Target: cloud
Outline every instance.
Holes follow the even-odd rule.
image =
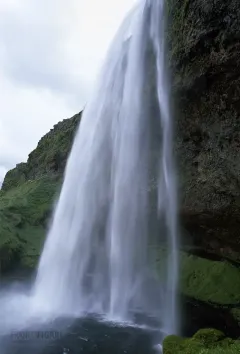
[[[79,81],[78,75],[76,75],[76,65],[74,57],[80,49],[75,41],[75,50],[71,52],[66,50],[68,46],[68,42],[74,31],[74,25],[70,23],[70,16],[73,9],[69,6],[65,8],[63,0],[58,1],[40,0],[25,0],[24,2],[20,2],[15,1],[15,6],[7,7],[0,7],[1,20],[0,27],[0,43],[2,55],[2,68],[5,74],[11,81],[15,82],[19,85],[29,86],[31,89],[46,88],[55,92],[55,94],[62,93],[66,93],[71,96],[74,95],[79,104],[83,104],[87,97],[84,93],[84,88],[88,85],[87,81]],[[69,5],[74,4],[74,1],[70,1]]]
[[[67,2],[63,0],[0,0],[0,95],[1,99],[0,112],[0,180],[7,170],[15,166],[15,164],[26,160],[28,155],[36,146],[38,141],[55,123],[80,111],[90,95],[98,72],[101,66],[110,42],[126,12],[135,0],[71,0]]]
[[[2,167],[0,167],[0,188],[1,188],[4,178],[5,175],[7,171],[8,170]]]
[[[56,122],[74,114],[76,110],[68,106],[67,97],[63,94],[56,95],[51,91],[46,88],[36,89],[30,88],[26,86],[16,85],[5,78],[0,71],[0,95],[1,99],[0,114],[0,166],[4,166],[8,169],[17,163],[26,160],[29,152],[36,147],[38,141]]]

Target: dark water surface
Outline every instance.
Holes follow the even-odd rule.
[[[45,327],[33,328],[20,332],[15,332],[5,337],[0,337],[0,350],[1,354],[85,354],[152,354],[161,351],[155,347],[161,340],[161,335],[158,330],[140,328],[138,327],[118,325],[99,321],[95,318],[87,318],[74,320],[64,319],[59,320],[50,325],[46,325]]]

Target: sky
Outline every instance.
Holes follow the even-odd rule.
[[[100,69],[109,45],[121,22],[134,3],[134,0],[11,0],[0,0],[0,7],[0,166],[0,186],[6,172],[18,163],[26,161],[29,153],[35,148],[41,137],[51,129],[54,124],[79,112],[84,106],[91,95],[97,74]]]

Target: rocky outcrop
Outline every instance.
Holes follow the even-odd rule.
[[[175,100],[176,133],[175,144],[179,174],[179,189],[181,212],[181,220],[185,230],[189,235],[188,240],[192,245],[208,252],[213,252],[219,255],[240,261],[240,153],[240,64],[239,60],[240,52],[240,3],[236,0],[223,1],[219,0],[168,0],[168,6],[170,21],[168,33],[170,45],[170,59],[173,76],[173,89]]]

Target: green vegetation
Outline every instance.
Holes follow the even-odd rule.
[[[163,344],[163,354],[236,354],[240,353],[240,341],[235,341],[231,339],[226,337],[223,333],[217,330],[213,329],[202,329],[197,332],[192,338],[183,338],[176,336],[172,335],[165,338]]]
[[[66,163],[81,116],[81,112],[71,118],[63,120],[57,124],[40,140],[36,149],[30,153],[27,163],[20,163],[12,170],[7,173],[0,191],[0,271],[3,272],[16,268],[23,267],[34,268],[38,260],[43,244],[54,200],[61,184],[62,178]]]
[[[44,239],[46,229],[48,224],[48,220],[51,213],[53,201],[60,186],[59,179],[51,179],[47,177],[32,181],[28,181],[19,186],[6,191],[2,191],[0,197],[0,266],[2,271],[8,270],[12,266],[16,264],[26,267],[31,267],[35,266],[40,254]]]
[[[227,262],[214,261],[191,255],[181,252],[180,257],[181,268],[180,273],[180,289],[183,294],[205,302],[214,303],[220,305],[238,305],[240,302],[240,269]],[[157,260],[158,269],[160,274],[165,274],[162,271],[167,255],[166,251],[162,249],[158,251]],[[235,313],[237,314],[239,310],[235,308]]]
[[[63,120],[53,127],[53,129],[40,140],[36,149],[30,153],[27,163],[21,163],[7,173],[2,186],[2,190],[6,191],[18,186],[27,181],[46,176],[52,177],[57,176],[62,177],[66,163],[73,141],[81,116],[81,112],[72,118]]]
[[[13,169],[9,171],[8,172],[6,176],[2,188],[3,186],[3,190],[7,190],[11,188],[16,187],[19,185],[20,185],[26,181],[27,177],[27,164],[25,163],[19,163],[21,164],[17,164],[16,168]]]
[[[213,261],[191,255],[185,255],[181,257],[181,267],[180,280],[182,289],[185,294],[203,301],[217,303],[223,305],[240,303],[240,269],[227,262]]]

